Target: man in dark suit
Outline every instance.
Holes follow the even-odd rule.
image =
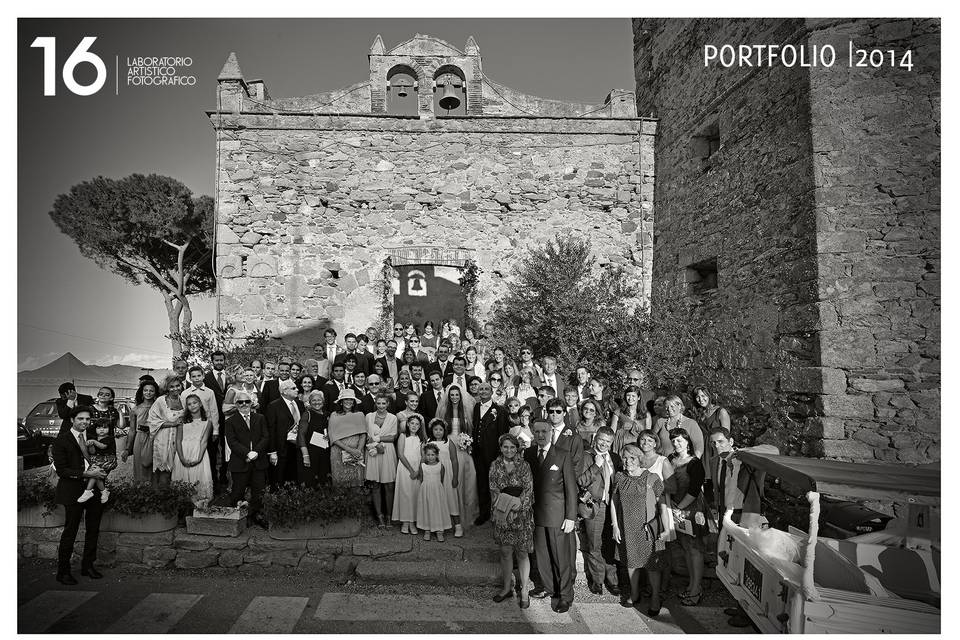
[[[352,333],[347,333],[344,338],[344,342],[346,347],[345,351],[336,355],[334,362],[334,366],[338,363],[344,363],[348,355],[355,355],[357,362],[355,371],[361,371],[366,374],[372,373],[373,367],[373,359],[368,354],[358,350],[358,343],[357,336]]]
[[[247,487],[251,488],[251,496],[248,513],[249,518],[261,526],[265,526],[260,510],[262,493],[266,483],[266,473],[269,465],[267,453],[271,441],[270,434],[266,419],[262,415],[252,412],[252,400],[247,393],[241,391],[236,394],[237,412],[228,419],[225,426],[225,440],[231,452],[231,458],[228,464],[232,477],[232,487],[230,497],[230,504],[235,505],[244,498]]]
[[[225,421],[223,406],[226,390],[233,381],[224,370],[226,355],[221,351],[215,351],[210,354],[212,369],[206,372],[203,380],[205,387],[213,390],[218,413],[219,425],[223,425]],[[225,462],[225,443],[224,438],[211,439],[208,450],[214,480],[222,486],[227,484],[227,466]]]
[[[421,394],[419,406],[421,412],[426,418],[428,423],[435,417],[440,397],[442,397],[443,391],[443,384],[442,375],[439,370],[431,370],[429,374],[429,387]]]
[[[75,385],[71,382],[64,382],[58,388],[58,393],[59,397],[56,401],[56,406],[59,418],[63,419],[60,431],[68,431],[71,427],[71,420],[70,416],[74,409],[79,406],[85,406],[90,407],[94,404],[94,400],[90,395],[76,393]]]
[[[569,453],[574,466],[575,474],[581,473],[584,456],[584,448],[582,438],[575,429],[567,427],[565,420],[566,411],[562,401],[556,398],[552,398],[546,402],[545,414],[552,430],[552,445],[558,449]]]
[[[339,396],[340,392],[348,386],[345,377],[345,366],[343,362],[337,362],[332,369],[332,379],[328,381],[323,385],[322,390],[324,394],[325,405],[325,409],[328,414],[333,411],[334,404]]]
[[[552,596],[552,608],[559,613],[567,613],[574,597],[576,538],[574,532],[577,513],[578,487],[572,459],[568,453],[552,445],[551,440],[552,430],[550,424],[542,421],[532,425],[535,444],[526,450],[525,458],[531,467],[534,487],[534,543],[537,566],[543,583]],[[543,597],[539,588],[530,592],[531,597]]]
[[[296,440],[299,421],[305,410],[304,404],[297,398],[298,390],[296,384],[289,378],[279,383],[280,398],[271,402],[267,408],[266,418],[270,433],[269,458],[274,471],[271,486],[276,487],[288,480],[296,481],[296,459],[297,453]]]
[[[617,568],[613,558],[614,544],[609,512],[610,494],[614,474],[624,468],[620,456],[610,450],[615,434],[609,427],[604,426],[597,429],[591,449],[585,452],[583,470],[578,476],[579,487],[589,493],[594,503],[594,518],[584,519],[581,540],[583,551],[584,567],[589,590],[596,595],[602,594],[604,583],[612,595],[620,595],[620,582],[617,575]]]
[[[277,367],[278,377],[265,381],[262,396],[259,401],[261,411],[265,414],[268,406],[274,401],[281,397],[279,390],[279,383],[290,378],[290,362],[286,361],[281,361]]]
[[[372,374],[364,378],[366,387],[358,396],[358,405],[364,414],[371,413],[376,411],[376,398],[380,393],[382,389],[382,379],[376,374]]]
[[[572,386],[566,386],[563,397],[566,412],[565,417],[565,425],[576,430],[581,420],[579,409],[578,396],[576,388]]]
[[[543,365],[540,386],[549,386],[554,389],[555,397],[563,399],[564,393],[566,387],[566,383],[562,376],[557,371],[557,366],[556,357],[547,355],[543,359]]]
[[[474,438],[472,453],[476,469],[479,505],[479,515],[474,524],[478,526],[490,519],[491,501],[489,487],[489,469],[493,462],[499,455],[499,437],[508,431],[506,409],[492,401],[492,386],[484,381],[478,388],[479,401],[473,408],[472,422],[474,426]]]
[[[81,563],[81,575],[96,579],[103,577],[94,566],[96,558],[99,530],[103,507],[100,491],[94,487],[94,496],[82,503],[77,502],[90,478],[104,479],[107,475],[97,467],[90,465],[86,444],[86,433],[91,424],[91,408],[87,406],[78,406],[70,413],[71,427],[59,433],[52,446],[53,461],[59,478],[55,495],[56,502],[65,506],[65,521],[58,549],[58,564],[56,580],[64,585],[74,585],[78,583],[71,572],[71,558],[79,526],[83,519],[85,527],[84,546]]]
[[[430,365],[429,370],[436,370],[440,372],[442,380],[453,371],[453,364],[449,361],[450,351],[450,346],[449,342],[445,341],[439,344],[436,354],[436,361]]]
[[[466,371],[466,360],[463,355],[453,357],[453,371],[444,377],[443,384],[445,389],[454,384],[464,393],[469,393],[468,388],[468,377]]]
[[[387,343],[386,354],[377,360],[383,364],[384,370],[384,374],[390,378],[396,384],[402,363],[396,356],[397,350],[397,343],[394,339],[390,339]]]

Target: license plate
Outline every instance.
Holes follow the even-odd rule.
[[[743,585],[746,591],[751,594],[760,604],[763,581],[763,573],[752,564],[748,559],[744,559],[743,578]]]

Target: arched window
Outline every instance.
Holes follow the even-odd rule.
[[[390,70],[387,75],[387,113],[399,115],[418,115],[418,101],[417,94],[418,90],[417,75],[415,71],[406,65],[398,65]]]
[[[433,99],[434,103],[434,114],[438,117],[462,115],[466,115],[466,84],[463,73],[460,69],[452,65],[443,65],[434,73],[435,86]]]

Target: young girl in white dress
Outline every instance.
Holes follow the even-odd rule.
[[[417,504],[417,498],[421,482],[419,478],[421,457],[421,449],[424,439],[424,429],[421,416],[414,413],[407,418],[404,424],[404,430],[399,437],[398,446],[398,452],[399,462],[397,468],[392,520],[402,522],[401,533],[406,534],[419,534],[416,524]]]
[[[433,443],[426,443],[423,448],[423,459],[420,466],[422,480],[417,500],[417,525],[424,530],[424,540],[429,541],[431,537],[431,532],[436,532],[438,542],[445,542],[443,531],[451,527],[451,520],[447,504],[446,492],[443,486],[451,480],[444,473],[445,469],[439,460],[439,448]]]
[[[213,498],[213,480],[207,452],[208,437],[211,431],[211,424],[207,417],[200,398],[194,394],[186,396],[183,423],[177,427],[176,440],[176,452],[171,477],[172,481],[198,482],[198,487],[195,500]]]
[[[444,484],[448,508],[454,528],[454,537],[463,537],[463,529],[460,519],[460,499],[458,491],[459,481],[459,463],[456,445],[449,441],[446,422],[439,418],[430,421],[429,434],[429,442],[436,445],[439,451],[439,458],[447,476],[451,480]]]

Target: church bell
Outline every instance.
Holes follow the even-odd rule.
[[[461,102],[460,98],[457,94],[455,86],[452,82],[448,82],[443,85],[443,92],[439,102],[440,107],[448,111],[454,110],[460,106]]]

